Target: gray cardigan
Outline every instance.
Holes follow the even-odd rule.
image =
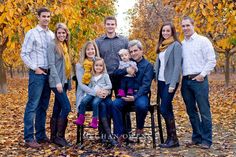
[[[109,94],[112,88],[112,84],[110,80],[109,75],[106,73],[104,73],[97,81],[93,78],[95,77],[92,77],[89,85],[91,88],[95,88],[93,87],[98,86],[101,88],[109,91]]]
[[[91,96],[96,96],[96,94],[95,90],[86,85],[82,83],[82,78],[84,73],[84,69],[82,65],[78,63],[76,65],[76,75],[78,83],[78,85],[76,95],[76,108],[78,111],[78,108],[82,99],[85,95],[86,94],[93,95]]]
[[[178,83],[180,79],[181,70],[182,58],[182,48],[180,43],[176,41],[175,42],[168,46],[168,47],[165,53],[164,60],[164,66],[165,64],[164,70],[164,74],[165,82],[166,84],[170,84],[170,88],[171,87],[175,88],[176,87],[176,83]],[[156,59],[155,71],[156,73],[156,80],[158,80],[159,71],[160,65],[160,61],[158,57]]]
[[[48,55],[48,60],[50,72],[49,77],[49,84],[51,88],[55,88],[58,83],[61,83],[63,87],[66,81],[65,66],[65,62],[63,57],[59,55],[56,51],[56,48],[55,41],[53,41],[49,43],[49,45],[47,49]],[[71,87],[69,84],[69,88]]]

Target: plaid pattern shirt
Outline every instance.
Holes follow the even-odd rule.
[[[35,70],[39,67],[46,69],[48,69],[47,51],[48,45],[53,38],[54,40],[54,33],[48,29],[46,30],[45,30],[41,27],[39,25],[27,32],[24,40],[21,53],[21,57],[26,66],[33,70]]]

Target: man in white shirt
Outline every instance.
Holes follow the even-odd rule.
[[[54,33],[48,29],[48,25],[50,21],[50,17],[51,13],[47,8],[41,8],[37,10],[38,17],[37,15],[39,21],[37,26],[27,32],[22,47],[21,57],[26,66],[30,68],[29,73],[28,96],[28,101],[26,105],[24,116],[24,134],[25,146],[33,148],[37,148],[41,146],[40,143],[45,143],[50,142],[46,135],[45,125],[46,119],[46,112],[48,107],[50,96],[50,91],[48,79],[48,68],[47,51],[48,44],[54,37]],[[36,132],[34,135],[34,129],[35,128]],[[34,136],[35,134],[36,142]]]
[[[183,75],[181,92],[186,106],[187,111],[192,127],[193,132],[192,135],[192,141],[186,146],[197,145],[204,149],[209,149],[212,144],[212,120],[210,108],[209,97],[209,88],[207,75],[213,70],[216,64],[215,55],[214,49],[211,42],[205,37],[198,34],[194,31],[194,20],[189,17],[184,17],[182,21],[182,28],[185,38],[182,43],[183,55]]]

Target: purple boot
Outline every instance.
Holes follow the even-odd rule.
[[[131,88],[129,88],[127,92],[127,95],[132,96],[133,96],[134,92],[135,91]]]
[[[82,126],[84,124],[85,118],[84,114],[79,114],[79,116],[76,120],[76,121],[73,122],[76,124]]]
[[[119,89],[118,92],[117,96],[120,97],[125,97],[126,95],[125,96],[125,91],[123,89]]]
[[[89,126],[95,129],[98,128],[98,119],[94,117],[93,116],[91,123],[90,122]]]

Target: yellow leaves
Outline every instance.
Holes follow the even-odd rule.
[[[231,46],[228,38],[223,38],[225,39],[218,40],[216,43],[218,46],[224,49],[229,49],[230,47]]]
[[[202,14],[205,16],[207,16],[207,14],[205,10],[202,10]]]
[[[214,7],[210,1],[207,5],[207,6],[211,11],[215,8]]]
[[[218,0],[213,0],[213,4],[217,4],[218,2]]]
[[[228,8],[233,10],[235,5],[236,5],[236,4],[232,3],[228,6]]]
[[[219,3],[217,8],[220,10],[222,9],[222,5],[223,4]]]
[[[5,7],[3,6],[5,5],[0,5],[0,12],[3,12]]]
[[[3,23],[7,24],[6,18],[6,14],[5,11],[2,15],[1,13],[0,20],[1,25]]]
[[[199,5],[201,9],[204,9],[204,4],[200,3],[200,5]]]
[[[226,156],[235,156],[235,130],[236,104],[235,100],[236,96],[236,84],[235,80],[230,88],[225,88],[223,81],[224,76],[221,74],[213,75],[209,75],[210,85],[210,102],[212,114],[214,144],[210,151],[201,150],[197,147],[188,148],[184,145],[185,141],[191,140],[191,127],[182,98],[179,88],[176,93],[173,104],[175,115],[178,137],[180,141],[183,141],[181,148],[163,149],[158,148],[154,149],[151,148],[152,143],[144,138],[140,138],[140,143],[131,144],[126,147],[106,149],[105,145],[85,137],[84,145],[85,147],[83,150],[79,149],[77,145],[75,145],[76,139],[76,126],[72,123],[75,119],[77,115],[73,106],[68,118],[68,126],[66,132],[66,139],[74,145],[72,147],[64,148],[59,147],[53,144],[49,144],[45,145],[39,150],[24,147],[23,136],[23,127],[24,129],[23,119],[25,104],[27,101],[27,88],[28,80],[25,78],[16,78],[8,80],[8,84],[9,92],[5,94],[0,94],[0,113],[1,117],[0,128],[0,140],[1,150],[0,152],[1,156],[27,156],[72,156],[70,157],[79,156],[100,156],[109,157],[113,156],[115,157],[144,156],[196,156],[196,154],[201,154],[201,156],[218,156],[219,154]],[[46,129],[47,135],[50,135],[50,119],[52,112],[54,95],[51,95],[51,99],[48,111],[47,110]],[[74,84],[73,89],[68,93],[71,104],[74,104],[75,100]],[[99,132],[94,129],[89,129],[85,131],[92,134],[96,134]],[[145,135],[150,135],[151,131],[149,129],[145,129]],[[147,116],[145,124],[149,124],[151,119]],[[166,135],[164,121],[162,121],[164,135]],[[132,122],[135,121],[135,116],[132,116]],[[159,137],[156,144],[160,143]],[[156,84],[153,84],[152,91]],[[232,77],[236,77],[234,73]],[[157,124],[156,118],[155,123]],[[156,132],[158,136],[160,135]]]
[[[51,10],[52,14],[52,18],[49,28],[54,31],[55,25],[58,22],[65,22],[70,30],[72,34],[73,38],[73,42],[72,48],[75,48],[75,53],[79,50],[87,39],[88,36],[91,40],[95,38],[104,31],[102,23],[105,15],[112,14],[112,11],[114,2],[111,0],[96,1],[96,6],[94,0],[85,1],[83,2],[80,0],[68,0],[66,1],[62,0],[58,1],[36,0],[4,0],[4,5],[0,5],[0,24],[5,24],[5,25],[0,35],[5,37],[7,36],[11,39],[16,33],[19,37],[17,38],[20,40],[9,40],[9,43],[7,49],[12,50],[14,44],[22,44],[24,37],[25,33],[32,28],[37,24],[37,20],[35,14],[36,9],[43,6],[47,6]],[[78,26],[82,26],[86,24],[86,37],[78,28]],[[88,16],[81,15],[81,7],[85,11]],[[16,53],[20,53],[19,48],[18,48]],[[88,10],[92,10],[95,12],[88,12]],[[89,3],[89,5],[86,4]]]

